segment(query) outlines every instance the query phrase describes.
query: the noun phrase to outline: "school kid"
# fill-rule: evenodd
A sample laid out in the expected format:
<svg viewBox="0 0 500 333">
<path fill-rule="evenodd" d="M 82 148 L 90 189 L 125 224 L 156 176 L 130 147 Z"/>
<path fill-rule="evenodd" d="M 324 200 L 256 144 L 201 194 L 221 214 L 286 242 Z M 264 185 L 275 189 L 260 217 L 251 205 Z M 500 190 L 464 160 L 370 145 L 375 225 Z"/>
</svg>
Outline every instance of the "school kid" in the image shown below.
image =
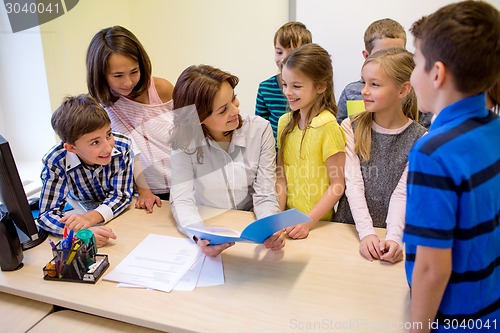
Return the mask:
<svg viewBox="0 0 500 333">
<path fill-rule="evenodd" d="M 39 226 L 52 234 L 61 236 L 65 227 L 74 230 L 89 228 L 93 231 L 99 248 L 107 243 L 109 239 L 117 239 L 112 229 L 101 224 L 109 221 L 122 212 L 131 202 L 133 187 L 133 156 L 130 139 L 111 130 L 110 120 L 105 110 L 90 95 L 81 95 L 74 97 L 67 97 L 51 117 L 52 127 L 62 141 L 51 149 L 43 158 L 44 167 L 41 176 L 43 184 L 40 199 L 40 215 L 38 221 Z M 102 203 L 96 209 L 82 214 L 64 214 L 64 208 L 68 197 L 80 201 L 90 200 Z"/>
<path fill-rule="evenodd" d="M 426 129 L 415 121 L 418 114 L 416 98 L 410 83 L 410 78 L 414 65 L 412 54 L 401 48 L 389 48 L 372 53 L 365 61 L 362 68 L 362 91 L 366 112 L 360 113 L 344 120 L 342 126 L 347 138 L 345 173 L 346 185 L 345 195 L 341 198 L 335 217 L 336 221 L 355 224 L 360 238 L 359 250 L 362 256 L 371 261 L 376 259 L 394 262 L 403 260 L 402 237 L 405 220 L 405 212 L 407 165 L 408 152 L 418 138 L 425 133 Z M 387 228 L 385 239 L 380 240 L 373 227 Z"/>
<path fill-rule="evenodd" d="M 415 38 L 415 67 L 411 79 L 421 110 L 437 115 L 427 135 L 418 140 L 409 155 L 409 163 L 406 225 L 403 240 L 406 244 L 406 275 L 411 288 L 410 318 L 414 332 L 438 331 L 479 332 L 497 331 L 500 317 L 500 228 L 499 224 L 500 206 L 500 118 L 486 107 L 485 91 L 500 79 L 500 12 L 491 5 L 482 1 L 465 1 L 448 5 L 414 23 L 410 30 Z"/>
<path fill-rule="evenodd" d="M 333 70 L 330 56 L 327 51 L 317 44 L 307 44 L 293 51 L 283 60 L 282 75 L 283 92 L 287 99 L 291 110 L 279 119 L 278 128 L 278 165 L 277 190 L 281 209 L 295 208 L 307 214 L 312 221 L 293 226 L 286 229 L 288 236 L 295 239 L 307 237 L 311 228 L 320 220 L 332 220 L 333 208 L 344 191 L 345 136 L 335 117 L 337 109 L 333 89 Z"/>
<path fill-rule="evenodd" d="M 234 92 L 239 80 L 236 76 L 208 65 L 189 66 L 183 71 L 177 81 L 174 91 L 175 125 L 172 137 L 172 177 L 171 208 L 179 230 L 191 238 L 193 237 L 183 227 L 194 224 L 204 224 L 196 206 L 201 205 L 221 208 L 253 211 L 257 219 L 272 215 L 280 211 L 275 187 L 276 181 L 276 161 L 275 142 L 269 122 L 257 116 L 240 115 L 239 101 Z M 229 243 L 210 246 L 209 241 L 193 238 L 204 254 L 214 257 L 235 243 Z M 280 250 L 285 244 L 284 233 L 280 230 L 265 240 L 264 246 L 272 250 Z"/>
<path fill-rule="evenodd" d="M 386 48 L 405 48 L 406 44 L 406 33 L 401 24 L 394 20 L 389 18 L 384 18 L 373 22 L 366 28 L 364 35 L 364 42 L 365 48 L 362 52 L 362 55 L 365 60 L 373 53 Z M 362 80 L 358 80 L 350 83 L 345 87 L 340 96 L 338 104 L 337 120 L 339 124 L 346 118 L 348 117 L 347 101 L 362 101 L 363 97 L 361 91 L 363 87 Z"/>
<path fill-rule="evenodd" d="M 149 57 L 141 43 L 133 33 L 121 26 L 114 26 L 100 30 L 92 39 L 88 48 L 86 59 L 87 73 L 87 84 L 90 94 L 96 98 L 105 108 L 109 115 L 113 129 L 130 137 L 134 142 L 136 157 L 134 172 L 134 177 L 138 198 L 136 202 L 136 208 L 145 208 L 148 212 L 152 212 L 154 204 L 161 206 L 161 199 L 168 200 L 170 185 L 170 150 L 168 134 L 173 122 L 172 107 L 172 95 L 173 87 L 171 83 L 164 79 L 152 76 L 152 67 Z"/>
<path fill-rule="evenodd" d="M 259 85 L 256 101 L 256 109 L 255 114 L 265 119 L 270 121 L 275 139 L 277 138 L 278 119 L 287 112 L 287 100 L 282 91 L 281 82 L 281 74 L 277 74 L 262 82 Z M 312 43 L 312 34 L 302 22 L 288 22 L 279 28 L 276 32 L 274 38 L 275 57 L 275 62 L 279 70 L 281 70 L 281 64 L 290 51 L 305 44 Z"/>
</svg>

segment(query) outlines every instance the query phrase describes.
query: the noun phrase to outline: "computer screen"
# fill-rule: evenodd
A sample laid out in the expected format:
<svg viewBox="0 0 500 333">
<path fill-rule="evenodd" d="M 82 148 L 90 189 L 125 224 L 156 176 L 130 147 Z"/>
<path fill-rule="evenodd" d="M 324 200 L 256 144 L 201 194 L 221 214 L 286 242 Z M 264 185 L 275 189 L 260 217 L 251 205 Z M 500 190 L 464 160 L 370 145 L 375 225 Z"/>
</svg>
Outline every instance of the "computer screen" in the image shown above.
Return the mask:
<svg viewBox="0 0 500 333">
<path fill-rule="evenodd" d="M 42 229 L 39 229 L 32 215 L 31 209 L 26 196 L 14 159 L 13 155 L 8 142 L 4 137 L 0 135 L 0 202 L 4 204 L 10 216 L 17 227 L 23 234 L 19 234 L 23 249 L 24 250 L 31 248 L 43 242 L 47 238 L 48 233 Z"/>
</svg>

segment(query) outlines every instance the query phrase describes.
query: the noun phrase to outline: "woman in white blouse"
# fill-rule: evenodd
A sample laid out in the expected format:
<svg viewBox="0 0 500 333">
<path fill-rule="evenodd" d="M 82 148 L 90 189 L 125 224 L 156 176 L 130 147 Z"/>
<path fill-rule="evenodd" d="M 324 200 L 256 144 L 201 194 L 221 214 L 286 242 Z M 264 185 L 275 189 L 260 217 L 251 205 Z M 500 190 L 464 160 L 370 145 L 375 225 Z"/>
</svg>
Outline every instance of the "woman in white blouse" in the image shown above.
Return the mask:
<svg viewBox="0 0 500 333">
<path fill-rule="evenodd" d="M 275 142 L 269 122 L 257 116 L 241 116 L 238 108 L 239 102 L 234 93 L 234 88 L 239 81 L 237 77 L 207 65 L 189 66 L 180 76 L 174 88 L 173 97 L 175 112 L 172 139 L 172 169 L 171 208 L 179 229 L 189 237 L 194 238 L 183 228 L 189 225 L 204 223 L 198 212 L 197 205 L 201 205 L 222 208 L 253 211 L 258 219 L 277 213 L 279 208 L 275 185 Z M 210 246 L 208 241 L 193 238 L 207 256 L 216 256 L 235 243 L 229 243 Z M 268 249 L 279 250 L 285 245 L 283 232 L 279 231 L 267 239 L 264 244 Z"/>
</svg>

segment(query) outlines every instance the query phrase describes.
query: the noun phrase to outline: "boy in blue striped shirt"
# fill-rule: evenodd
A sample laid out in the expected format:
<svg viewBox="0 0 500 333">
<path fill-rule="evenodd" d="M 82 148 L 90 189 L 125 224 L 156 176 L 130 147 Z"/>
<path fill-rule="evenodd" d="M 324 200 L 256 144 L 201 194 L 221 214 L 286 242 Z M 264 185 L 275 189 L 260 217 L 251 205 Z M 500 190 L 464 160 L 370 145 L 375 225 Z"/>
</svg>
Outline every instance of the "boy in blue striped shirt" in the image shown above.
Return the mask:
<svg viewBox="0 0 500 333">
<path fill-rule="evenodd" d="M 500 143 L 500 118 L 486 108 L 485 91 L 500 78 L 500 12 L 486 2 L 466 1 L 448 5 L 414 23 L 411 31 L 415 38 L 415 68 L 412 74 L 411 83 L 416 93 L 420 110 L 438 115 L 427 134 L 419 139 L 409 155 L 409 163 L 406 225 L 403 239 L 406 243 L 406 271 L 411 290 L 410 318 L 412 323 L 412 332 L 446 331 L 497 331 L 500 324 Z"/>
<path fill-rule="evenodd" d="M 120 134 L 112 132 L 109 118 L 105 110 L 89 95 L 80 95 L 75 97 L 67 97 L 53 114 L 51 120 L 53 128 L 62 141 L 51 149 L 43 158 L 44 167 L 41 176 L 43 185 L 40 200 L 40 215 L 38 221 L 40 227 L 55 235 L 62 235 L 64 227 L 75 230 L 86 228 L 92 229 L 98 246 L 103 246 L 111 238 L 115 240 L 116 236 L 110 228 L 102 225 L 101 222 L 107 222 L 123 211 L 130 204 L 133 191 L 133 155 L 130 139 Z M 68 197 L 78 201 L 90 200 L 102 203 L 95 209 L 82 214 L 64 214 L 64 207 Z"/>
</svg>

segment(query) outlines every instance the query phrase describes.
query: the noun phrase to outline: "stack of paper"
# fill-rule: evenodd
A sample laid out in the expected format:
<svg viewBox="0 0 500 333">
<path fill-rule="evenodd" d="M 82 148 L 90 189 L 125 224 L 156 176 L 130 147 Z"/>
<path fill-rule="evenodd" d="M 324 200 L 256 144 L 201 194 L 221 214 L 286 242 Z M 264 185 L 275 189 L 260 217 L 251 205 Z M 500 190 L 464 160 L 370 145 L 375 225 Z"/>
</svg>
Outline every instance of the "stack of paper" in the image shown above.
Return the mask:
<svg viewBox="0 0 500 333">
<path fill-rule="evenodd" d="M 219 285 L 224 283 L 224 278 L 221 257 L 210 258 L 201 253 L 199 247 L 187 238 L 182 238 L 150 234 L 124 259 L 108 274 L 103 279 L 168 292 L 172 290 L 193 290 L 197 286 L 204 286 Z"/>
</svg>

